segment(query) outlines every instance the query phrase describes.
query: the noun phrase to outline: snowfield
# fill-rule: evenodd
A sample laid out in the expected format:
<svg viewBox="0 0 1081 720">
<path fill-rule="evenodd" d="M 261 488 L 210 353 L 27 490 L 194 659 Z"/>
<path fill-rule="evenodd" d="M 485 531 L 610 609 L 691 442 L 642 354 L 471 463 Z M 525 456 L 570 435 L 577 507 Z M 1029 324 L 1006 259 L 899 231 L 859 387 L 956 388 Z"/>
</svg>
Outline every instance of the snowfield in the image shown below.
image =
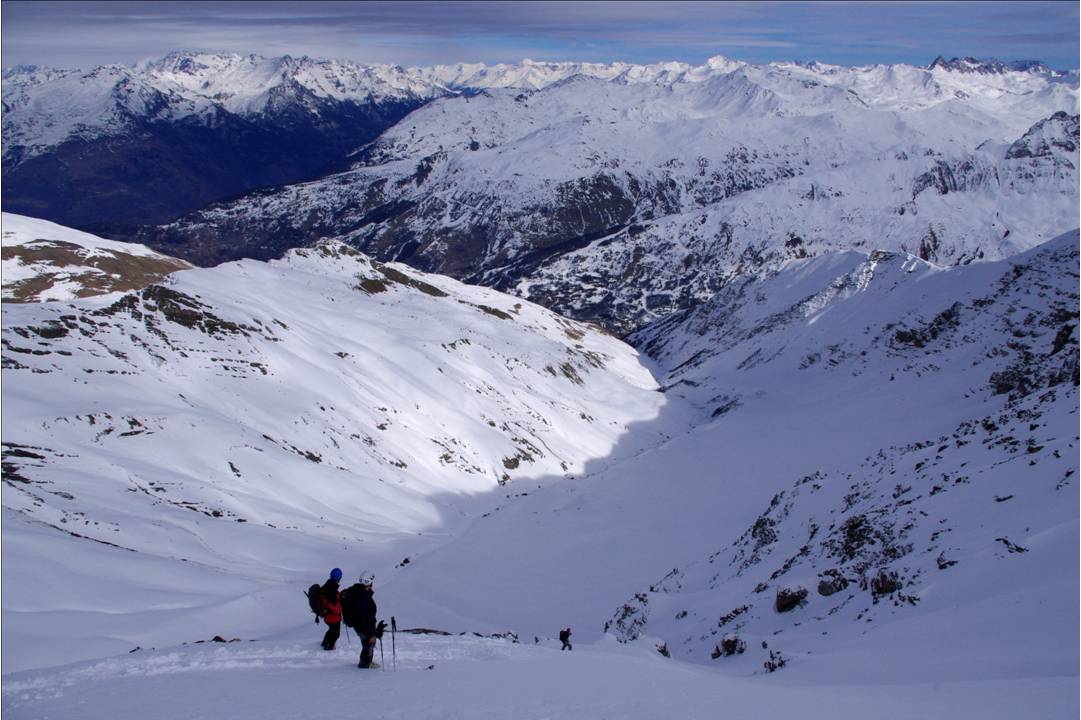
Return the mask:
<svg viewBox="0 0 1081 720">
<path fill-rule="evenodd" d="M 293 717 L 311 710 L 399 717 L 715 717 L 720 714 L 817 717 L 1076 717 L 1078 710 L 1078 231 L 1072 231 L 1005 260 L 944 268 L 908 254 L 855 251 L 789 260 L 774 271 L 732 282 L 707 302 L 644 329 L 627 343 L 520 299 L 370 258 L 337 241 L 292 251 L 284 259 L 182 271 L 141 290 L 73 301 L 3 306 L 3 711 L 13 717 L 126 717 L 152 709 L 155 717 Z M 374 570 L 380 617 L 449 634 L 400 634 L 382 644 L 387 671 L 358 671 L 354 636 L 326 654 L 301 592 L 338 565 L 350 580 Z M 574 651 L 560 652 L 554 636 L 569 625 Z"/>
<path fill-rule="evenodd" d="M 665 400 L 632 348 L 595 329 L 499 293 L 374 262 L 343 245 L 330 243 L 270 264 L 248 261 L 209 271 L 186 271 L 136 293 L 108 295 L 76 303 L 4 305 L 4 548 L 4 666 L 9 670 L 113 653 L 135 644 L 177 643 L 193 638 L 179 608 L 251 635 L 279 627 L 274 611 L 259 611 L 258 593 L 275 590 L 273 604 L 294 605 L 293 590 L 280 594 L 280 581 L 292 576 L 306 588 L 314 568 L 321 577 L 334 564 L 389 576 L 468 525 L 497 498 L 577 475 L 589 460 L 609 454 L 628 425 L 655 417 Z M 85 637 L 77 645 L 38 643 L 59 628 Z M 140 592 L 117 592 L 132 579 Z"/>
<path fill-rule="evenodd" d="M 81 663 L 56 671 L 25 672 L 4 676 L 3 711 L 8 717 L 109 718 L 151 715 L 157 718 L 296 718 L 310 713 L 314 705 L 331 714 L 364 713 L 383 718 L 521 718 L 525 720 L 676 717 L 707 718 L 730 713 L 750 717 L 798 715 L 809 719 L 846 717 L 954 719 L 959 718 L 1070 717 L 1071 704 L 1076 710 L 1076 678 L 1024 678 L 990 681 L 853 684 L 811 681 L 798 676 L 742 678 L 723 677 L 710 669 L 673 662 L 646 648 L 604 643 L 561 653 L 553 640 L 541 646 L 473 637 L 436 638 L 398 634 L 397 670 L 357 670 L 349 645 L 326 654 L 312 643 L 272 641 L 193 645 L 167 650 L 144 650 L 107 660 Z M 389 637 L 383 639 L 387 664 L 392 666 Z"/>
</svg>

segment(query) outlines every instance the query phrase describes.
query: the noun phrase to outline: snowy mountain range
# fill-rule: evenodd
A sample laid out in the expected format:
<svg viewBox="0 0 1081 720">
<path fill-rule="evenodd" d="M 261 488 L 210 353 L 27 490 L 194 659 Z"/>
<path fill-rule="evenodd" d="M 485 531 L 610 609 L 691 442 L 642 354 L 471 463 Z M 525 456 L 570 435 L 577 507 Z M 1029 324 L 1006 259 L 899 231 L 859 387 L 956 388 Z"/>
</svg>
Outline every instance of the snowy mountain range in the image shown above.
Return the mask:
<svg viewBox="0 0 1081 720">
<path fill-rule="evenodd" d="M 434 86 L 395 68 L 375 68 L 306 59 L 179 53 L 135 66 L 103 66 L 88 70 L 17 67 L 5 71 L 3 80 L 4 208 L 86 228 L 101 223 L 132 224 L 164 221 L 218 199 L 263 186 L 305 180 L 339 164 L 342 158 L 433 96 Z"/>
<path fill-rule="evenodd" d="M 268 257 L 323 237 L 339 237 L 373 255 L 514 292 L 573 317 L 594 321 L 622 334 L 707 298 L 733 277 L 772 270 L 788 259 L 857 248 L 911 252 L 941 265 L 1002 258 L 1076 226 L 1078 146 L 1077 84 L 1044 72 L 1010 71 L 986 74 L 896 66 L 861 68 L 790 64 L 752 65 L 718 62 L 667 76 L 571 77 L 534 92 L 506 89 L 437 100 L 414 112 L 361 151 L 352 169 L 311 182 L 257 193 L 205 209 L 134 237 L 155 248 L 205 265 L 241 256 Z"/>
<path fill-rule="evenodd" d="M 220 112 L 248 116 L 272 112 L 289 101 L 301 98 L 345 102 L 422 101 L 453 94 L 501 88 L 536 91 L 573 77 L 588 77 L 623 84 L 673 84 L 698 83 L 755 65 L 716 56 L 699 67 L 674 61 L 649 65 L 522 61 L 517 64 L 462 64 L 407 68 L 390 65 L 363 65 L 347 61 L 285 56 L 270 58 L 252 55 L 175 52 L 164 57 L 135 64 L 98 66 L 89 70 L 18 66 L 5 70 L 5 159 L 25 159 L 44 153 L 75 137 L 84 141 L 125 132 L 125 122 L 135 117 L 172 122 L 195 116 L 208 123 Z M 892 84 L 923 85 L 923 93 L 916 103 L 933 103 L 973 89 L 970 82 L 953 76 L 958 73 L 1001 76 L 975 85 L 978 92 L 997 89 L 1001 93 L 1021 79 L 1030 89 L 1046 82 L 1074 82 L 1073 74 L 1053 71 L 1037 62 L 1008 63 L 939 57 L 926 69 L 902 65 L 849 68 L 812 63 L 801 64 L 779 63 L 761 67 L 779 71 L 800 67 L 816 75 L 832 77 L 837 85 L 860 92 L 864 100 L 882 101 L 881 92 Z"/>
<path fill-rule="evenodd" d="M 531 62 L 490 66 L 475 64 L 413 68 L 285 56 L 272 58 L 250 55 L 177 52 L 132 66 L 108 65 L 84 70 L 18 66 L 3 71 L 3 130 L 4 208 L 84 228 L 128 226 L 167 221 L 212 202 L 258 188 L 306 180 L 347 164 L 346 157 L 411 111 L 434 98 L 471 94 L 487 88 L 540 88 L 575 75 L 645 79 L 694 70 L 682 64 L 645 65 Z"/>
<path fill-rule="evenodd" d="M 862 247 L 914 252 L 941 264 L 999 258 L 1020 250 L 1018 236 L 1038 243 L 1071 228 L 1077 199 L 1077 76 L 1036 65 L 938 59 L 928 67 L 885 65 L 852 68 L 812 63 L 751 64 L 716 57 L 701 66 L 556 63 L 402 69 L 322 60 L 180 53 L 133 67 L 109 66 L 88 72 L 19 68 L 7 71 L 4 89 L 5 208 L 143 243 L 203 266 L 242 257 L 266 259 L 325 237 L 338 237 L 375 256 L 503 289 L 623 333 L 706 298 L 737 273 L 771 269 L 788 257 Z M 1042 123 L 1057 134 L 1051 155 L 1016 156 L 1008 150 Z"/>
<path fill-rule="evenodd" d="M 1078 711 L 1079 421 L 1079 126 L 1077 77 L 1034 64 L 937 59 L 927 67 L 748 64 L 715 57 L 702 66 L 548 63 L 407 68 L 286 58 L 178 53 L 153 62 L 81 72 L 22 67 L 4 72 L 3 355 L 3 712 L 16 717 L 129 717 L 153 702 L 162 717 L 296 717 L 323 700 L 328 712 L 355 712 L 358 686 L 368 711 L 387 717 L 695 717 L 1075 717 Z M 375 573 L 379 615 L 403 630 L 384 639 L 386 673 L 360 672 L 348 633 L 326 653 L 301 592 L 333 567 Z M 573 626 L 575 651 L 560 652 L 556 634 Z"/>
</svg>

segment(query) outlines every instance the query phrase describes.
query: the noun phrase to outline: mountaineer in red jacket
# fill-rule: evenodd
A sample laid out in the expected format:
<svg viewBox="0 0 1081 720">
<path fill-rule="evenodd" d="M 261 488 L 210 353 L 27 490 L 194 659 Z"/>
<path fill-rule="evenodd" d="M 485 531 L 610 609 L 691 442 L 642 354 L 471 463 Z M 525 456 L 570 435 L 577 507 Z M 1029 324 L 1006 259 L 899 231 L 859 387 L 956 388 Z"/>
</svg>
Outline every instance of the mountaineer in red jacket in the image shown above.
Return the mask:
<svg viewBox="0 0 1081 720">
<path fill-rule="evenodd" d="M 342 576 L 342 571 L 335 567 L 331 573 L 330 577 L 322 587 L 321 599 L 322 617 L 328 628 L 322 642 L 323 649 L 328 651 L 333 650 L 340 633 L 340 628 L 342 616 L 341 600 L 339 590 L 339 582 Z"/>
</svg>

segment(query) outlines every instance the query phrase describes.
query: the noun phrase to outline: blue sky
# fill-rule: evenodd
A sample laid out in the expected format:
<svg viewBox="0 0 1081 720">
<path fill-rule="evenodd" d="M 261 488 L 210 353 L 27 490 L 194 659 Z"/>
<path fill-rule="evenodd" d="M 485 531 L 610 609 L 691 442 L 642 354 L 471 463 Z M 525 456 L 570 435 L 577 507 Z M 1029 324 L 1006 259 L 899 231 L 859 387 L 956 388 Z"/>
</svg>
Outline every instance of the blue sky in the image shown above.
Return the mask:
<svg viewBox="0 0 1081 720">
<path fill-rule="evenodd" d="M 677 60 L 698 64 L 715 54 L 753 62 L 800 59 L 850 65 L 901 62 L 926 66 L 936 55 L 1042 60 L 1054 68 L 1077 69 L 1079 48 L 1079 2 L 1050 2 L 422 2 L 30 2 L 6 0 L 2 4 L 2 65 L 87 66 L 108 63 L 131 63 L 175 50 L 224 51 L 267 55 L 294 54 L 406 65 L 464 62 L 513 62 L 523 59 L 649 62 Z"/>
</svg>

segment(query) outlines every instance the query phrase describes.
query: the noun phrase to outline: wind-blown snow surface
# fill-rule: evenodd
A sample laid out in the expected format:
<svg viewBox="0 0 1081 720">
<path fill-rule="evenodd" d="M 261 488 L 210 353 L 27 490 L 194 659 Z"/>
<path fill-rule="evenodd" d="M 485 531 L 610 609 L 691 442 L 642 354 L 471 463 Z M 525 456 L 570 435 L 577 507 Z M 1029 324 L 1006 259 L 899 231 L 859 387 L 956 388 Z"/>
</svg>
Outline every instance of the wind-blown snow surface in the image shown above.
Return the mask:
<svg viewBox="0 0 1081 720">
<path fill-rule="evenodd" d="M 138 244 L 112 241 L 49 222 L 8 213 L 2 213 L 2 247 L 3 299 L 8 300 L 40 302 L 45 301 L 60 301 L 144 287 L 177 270 L 192 267 L 184 261 L 162 255 Z"/>
</svg>

